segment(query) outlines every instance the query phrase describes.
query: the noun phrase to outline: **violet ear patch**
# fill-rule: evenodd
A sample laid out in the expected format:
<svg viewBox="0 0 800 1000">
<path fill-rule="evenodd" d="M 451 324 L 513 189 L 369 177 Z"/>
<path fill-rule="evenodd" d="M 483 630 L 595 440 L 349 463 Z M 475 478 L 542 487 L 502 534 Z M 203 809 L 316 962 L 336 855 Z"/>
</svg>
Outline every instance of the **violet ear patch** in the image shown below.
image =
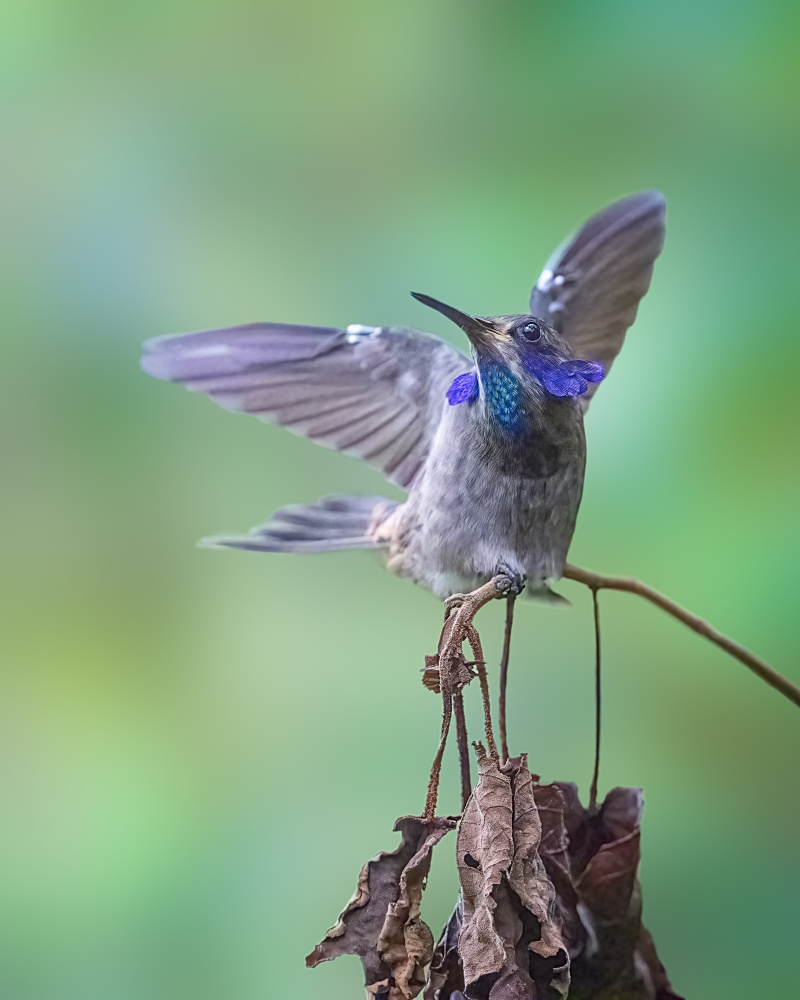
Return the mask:
<svg viewBox="0 0 800 1000">
<path fill-rule="evenodd" d="M 466 401 L 471 405 L 478 397 L 479 392 L 477 374 L 473 371 L 461 375 L 455 378 L 451 384 L 447 392 L 447 398 L 450 405 L 457 405 Z"/>
<path fill-rule="evenodd" d="M 605 372 L 602 365 L 598 363 L 579 360 L 575 361 L 561 362 L 560 369 L 580 376 L 588 382 L 597 383 L 603 380 L 605 376 Z"/>
<path fill-rule="evenodd" d="M 588 388 L 589 382 L 600 382 L 604 377 L 604 370 L 600 364 L 580 360 L 560 361 L 539 355 L 533 355 L 524 362 L 525 369 L 537 378 L 549 394 L 556 397 L 577 396 L 584 394 Z"/>
</svg>

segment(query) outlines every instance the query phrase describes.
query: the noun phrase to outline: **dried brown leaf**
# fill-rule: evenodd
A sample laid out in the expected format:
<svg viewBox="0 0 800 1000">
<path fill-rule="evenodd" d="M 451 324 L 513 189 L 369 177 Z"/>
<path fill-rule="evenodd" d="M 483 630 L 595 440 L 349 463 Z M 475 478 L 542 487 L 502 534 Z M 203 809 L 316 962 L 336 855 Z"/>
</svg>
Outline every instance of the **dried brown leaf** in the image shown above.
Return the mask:
<svg viewBox="0 0 800 1000">
<path fill-rule="evenodd" d="M 419 905 L 434 846 L 457 823 L 452 819 L 426 819 L 406 816 L 397 820 L 394 829 L 402 834 L 401 843 L 395 851 L 381 853 L 365 864 L 360 873 L 355 893 L 323 940 L 306 959 L 306 966 L 312 967 L 345 954 L 355 954 L 362 960 L 367 994 L 386 1000 L 409 1000 L 419 993 L 424 983 L 423 971 L 430 961 L 433 950 L 433 935 L 419 917 Z"/>
<path fill-rule="evenodd" d="M 465 986 L 463 968 L 458 950 L 459 937 L 463 920 L 463 900 L 460 894 L 458 901 L 435 947 L 423 996 L 425 1000 L 463 1000 L 463 991 Z"/>
<path fill-rule="evenodd" d="M 451 673 L 451 686 L 454 691 L 460 691 L 473 680 L 477 674 L 474 665 L 468 662 L 460 651 L 452 660 L 450 665 Z M 425 667 L 423 671 L 423 685 L 428 689 L 438 694 L 441 693 L 441 676 L 439 664 L 439 654 L 425 656 Z"/>
<path fill-rule="evenodd" d="M 571 866 L 568 850 L 569 841 L 564 819 L 565 797 L 561 788 L 556 784 L 540 785 L 534 782 L 533 793 L 542 826 L 542 831 L 539 852 L 548 875 L 556 891 L 556 904 L 560 919 L 563 940 L 568 944 L 581 936 L 582 928 L 577 912 L 577 895 L 572 881 Z"/>
<path fill-rule="evenodd" d="M 532 780 L 528 770 L 525 755 L 510 759 L 504 768 L 511 775 L 514 812 L 513 822 L 514 858 L 509 874 L 509 883 L 527 909 L 536 917 L 541 926 L 541 939 L 531 944 L 531 950 L 545 959 L 554 957 L 563 946 L 559 929 L 553 921 L 556 896 L 555 889 L 547 874 L 539 851 L 542 835 L 542 825 L 534 799 Z"/>
<path fill-rule="evenodd" d="M 439 664 L 439 655 L 425 655 L 425 665 L 422 678 L 424 687 L 429 690 L 437 694 L 441 694 L 441 678 Z"/>
<path fill-rule="evenodd" d="M 423 824 L 426 836 L 417 851 L 402 871 L 399 884 L 399 894 L 396 902 L 390 903 L 377 945 L 379 954 L 388 967 L 401 994 L 407 998 L 416 997 L 425 985 L 426 973 L 434 952 L 434 939 L 430 930 L 420 917 L 420 904 L 431 862 L 432 849 L 456 825 L 456 821 L 448 818 L 436 818 Z"/>
<path fill-rule="evenodd" d="M 637 878 L 642 803 L 639 789 L 615 789 L 594 817 L 580 804 L 574 784 L 540 785 L 533 783 L 532 792 L 541 828 L 537 851 L 555 891 L 556 922 L 573 963 L 569 1000 L 682 1000 L 673 991 L 648 931 L 641 925 L 641 893 Z M 499 974 L 484 974 L 470 984 L 469 997 L 513 998 L 551 996 L 554 984 L 547 979 L 540 956 L 532 968 L 527 950 L 536 955 L 547 938 L 526 932 L 526 921 L 536 929 L 536 924 L 506 875 L 491 889 L 495 929 L 502 940 L 518 935 L 515 965 L 508 961 Z M 494 773 L 487 758 L 482 764 L 491 779 L 484 797 L 496 818 L 498 806 L 508 806 L 498 774 L 510 779 L 512 807 L 512 833 L 528 844 L 536 840 L 536 819 L 532 818 L 520 759 L 514 760 Z M 458 943 L 459 915 L 456 909 L 442 935 L 433 960 L 424 1000 L 464 1000 L 464 976 L 460 957 L 454 950 Z M 481 876 L 472 853 L 468 860 L 462 852 L 464 841 L 460 835 L 458 845 L 459 862 L 470 870 L 464 876 L 477 882 Z M 515 782 L 523 808 L 518 810 L 513 799 Z M 474 806 L 465 815 L 468 827 L 474 822 Z M 532 884 L 537 884 L 540 873 L 534 860 Z M 525 867 L 517 862 L 516 874 L 524 873 Z M 467 952 L 472 950 L 472 941 L 464 940 Z M 508 855 L 507 840 L 500 853 Z"/>
<path fill-rule="evenodd" d="M 569 983 L 569 959 L 561 940 L 556 907 L 556 894 L 539 853 L 542 827 L 534 799 L 532 782 L 524 755 L 501 766 L 478 745 L 479 780 L 462 818 L 457 843 L 457 858 L 464 902 L 464 918 L 459 943 L 467 995 L 475 1000 L 535 1000 L 566 997 Z"/>
<path fill-rule="evenodd" d="M 564 802 L 564 820 L 569 839 L 568 853 L 576 897 L 575 910 L 578 922 L 564 921 L 565 935 L 572 960 L 572 984 L 569 1000 L 681 1000 L 671 989 L 665 970 L 658 958 L 651 937 L 641 923 L 641 889 L 637 875 L 640 856 L 640 830 L 643 802 L 641 789 L 616 788 L 611 791 L 598 812 L 592 815 L 580 805 L 575 785 L 560 784 Z"/>
</svg>

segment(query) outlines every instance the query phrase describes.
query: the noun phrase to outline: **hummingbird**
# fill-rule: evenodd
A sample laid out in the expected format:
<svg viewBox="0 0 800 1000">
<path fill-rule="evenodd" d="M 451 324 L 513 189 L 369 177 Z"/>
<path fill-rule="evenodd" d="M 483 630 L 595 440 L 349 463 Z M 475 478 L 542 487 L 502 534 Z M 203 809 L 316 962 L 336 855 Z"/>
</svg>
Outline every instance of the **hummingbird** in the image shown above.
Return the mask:
<svg viewBox="0 0 800 1000">
<path fill-rule="evenodd" d="M 424 587 L 441 599 L 475 589 L 501 573 L 511 581 L 512 589 L 552 603 L 562 600 L 552 588 L 563 575 L 582 495 L 586 455 L 584 419 L 591 398 L 619 352 L 648 286 L 665 236 L 665 199 L 655 190 L 618 200 L 591 218 L 552 255 L 533 288 L 527 314 L 475 316 L 418 292 L 413 297 L 458 325 L 470 342 L 469 356 L 431 334 L 407 327 L 350 325 L 346 329 L 278 323 L 258 323 L 147 340 L 141 366 L 147 374 L 207 395 L 226 410 L 248 413 L 365 461 L 408 494 L 404 502 L 377 496 L 328 495 L 314 504 L 287 506 L 244 536 L 205 538 L 203 545 L 264 552 L 315 553 L 354 548 L 380 550 L 390 570 Z"/>
</svg>

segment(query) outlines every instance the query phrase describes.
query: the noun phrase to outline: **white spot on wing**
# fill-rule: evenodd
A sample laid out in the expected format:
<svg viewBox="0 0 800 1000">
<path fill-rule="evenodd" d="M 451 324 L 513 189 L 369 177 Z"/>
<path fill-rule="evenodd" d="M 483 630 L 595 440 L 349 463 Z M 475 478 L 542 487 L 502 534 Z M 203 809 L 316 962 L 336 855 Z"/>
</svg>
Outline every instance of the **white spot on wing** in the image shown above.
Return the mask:
<svg viewBox="0 0 800 1000">
<path fill-rule="evenodd" d="M 212 344 L 204 346 L 193 346 L 189 352 L 193 358 L 203 357 L 222 356 L 232 353 L 231 347 L 226 344 Z"/>
<path fill-rule="evenodd" d="M 402 392 L 410 395 L 417 386 L 417 376 L 413 371 L 407 370 L 402 373 L 397 381 L 398 387 Z"/>
<path fill-rule="evenodd" d="M 544 269 L 537 282 L 537 289 L 542 292 L 548 292 L 551 287 L 553 279 L 553 272 L 548 268 Z"/>
<path fill-rule="evenodd" d="M 347 342 L 351 344 L 357 343 L 363 337 L 376 333 L 380 328 L 358 324 L 351 324 L 346 328 L 347 338 Z"/>
</svg>

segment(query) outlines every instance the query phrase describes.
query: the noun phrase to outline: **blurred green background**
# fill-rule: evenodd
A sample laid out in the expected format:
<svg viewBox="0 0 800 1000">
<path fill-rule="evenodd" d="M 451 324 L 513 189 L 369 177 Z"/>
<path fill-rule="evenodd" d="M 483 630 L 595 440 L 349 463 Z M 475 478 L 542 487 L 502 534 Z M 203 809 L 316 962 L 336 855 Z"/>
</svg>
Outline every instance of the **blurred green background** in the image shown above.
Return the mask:
<svg viewBox="0 0 800 1000">
<path fill-rule="evenodd" d="M 438 730 L 439 704 L 418 682 L 424 654 L 434 650 L 442 611 L 432 596 L 388 575 L 367 552 L 298 558 L 196 550 L 199 536 L 247 529 L 279 506 L 337 491 L 397 493 L 357 463 L 141 375 L 136 364 L 143 337 L 263 319 L 329 324 L 421 324 L 458 342 L 458 332 L 408 297 L 417 288 L 483 315 L 518 310 L 554 245 L 592 212 L 628 192 L 658 186 L 669 199 L 667 246 L 624 352 L 589 413 L 589 474 L 571 559 L 596 570 L 640 575 L 798 679 L 798 231 L 799 227 L 798 6 L 777 0 L 563 3 L 139 1 L 4 0 L 0 28 L 3 181 L 0 199 L 4 470 L 0 996 L 16 1000 L 203 1000 L 362 995 L 355 958 L 307 971 L 302 962 L 351 893 L 361 862 L 396 843 L 394 818 L 420 809 Z M 797 998 L 799 713 L 735 662 L 635 597 L 604 593 L 605 737 L 601 783 L 644 786 L 644 912 L 678 991 L 691 999 Z M 592 749 L 592 638 L 589 594 L 565 583 L 572 611 L 520 605 L 512 661 L 511 743 L 545 779 L 576 779 L 586 794 Z M 449 911 L 457 881 L 446 841 L 435 861 L 424 914 L 436 930 Z M 499 654 L 502 608 L 483 611 L 482 630 L 493 663 Z M 457 777 L 450 754 L 441 807 L 457 809 Z"/>
</svg>

